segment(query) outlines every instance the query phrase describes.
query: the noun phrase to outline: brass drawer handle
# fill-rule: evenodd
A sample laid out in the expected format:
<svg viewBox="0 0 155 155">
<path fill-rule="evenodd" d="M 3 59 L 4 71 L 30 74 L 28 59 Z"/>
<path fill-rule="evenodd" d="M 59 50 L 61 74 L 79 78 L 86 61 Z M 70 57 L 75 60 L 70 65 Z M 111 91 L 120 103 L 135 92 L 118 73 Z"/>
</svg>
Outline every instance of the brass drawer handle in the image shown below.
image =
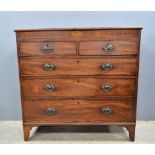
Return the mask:
<svg viewBox="0 0 155 155">
<path fill-rule="evenodd" d="M 48 53 L 52 52 L 54 50 L 53 47 L 52 48 L 49 44 L 45 44 L 42 49 L 44 51 L 42 52 Z"/>
<path fill-rule="evenodd" d="M 47 112 L 48 115 L 52 115 L 56 113 L 56 109 L 54 108 L 47 108 L 46 112 Z"/>
<path fill-rule="evenodd" d="M 101 111 L 103 114 L 111 114 L 112 113 L 112 109 L 110 108 L 102 108 Z"/>
<path fill-rule="evenodd" d="M 42 66 L 44 70 L 49 71 L 51 71 L 55 69 L 55 66 L 51 64 L 43 64 Z"/>
<path fill-rule="evenodd" d="M 101 88 L 101 90 L 107 92 L 112 90 L 112 86 L 108 85 L 102 85 Z"/>
<path fill-rule="evenodd" d="M 107 52 L 112 52 L 110 51 L 114 50 L 114 48 L 112 44 L 111 43 L 107 43 L 103 48 L 104 51 Z"/>
<path fill-rule="evenodd" d="M 102 64 L 101 67 L 103 70 L 109 70 L 113 69 L 113 65 L 110 63 L 105 63 L 107 64 Z"/>
<path fill-rule="evenodd" d="M 44 86 L 44 89 L 49 92 L 51 92 L 55 90 L 55 86 L 50 84 L 48 84 Z"/>
</svg>

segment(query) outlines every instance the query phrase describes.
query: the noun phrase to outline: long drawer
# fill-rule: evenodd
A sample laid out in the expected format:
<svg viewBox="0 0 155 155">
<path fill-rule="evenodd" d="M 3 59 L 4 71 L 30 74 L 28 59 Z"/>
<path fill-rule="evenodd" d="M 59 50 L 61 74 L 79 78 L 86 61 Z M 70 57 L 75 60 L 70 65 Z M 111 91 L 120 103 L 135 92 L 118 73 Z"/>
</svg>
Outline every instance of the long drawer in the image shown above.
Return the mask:
<svg viewBox="0 0 155 155">
<path fill-rule="evenodd" d="M 120 79 L 100 78 L 80 78 L 64 79 L 60 79 L 56 78 L 58 79 L 28 79 L 21 79 L 21 83 L 23 96 L 36 97 L 56 97 L 60 96 L 65 97 L 83 97 L 110 96 L 135 96 L 135 92 L 136 88 L 135 86 L 136 80 L 134 79 L 129 79 L 125 78 Z"/>
<path fill-rule="evenodd" d="M 38 30 L 34 31 L 22 31 L 17 32 L 17 41 L 44 41 L 48 40 L 55 41 L 66 41 L 70 40 L 74 41 L 89 40 L 127 40 L 138 41 L 139 39 L 139 32 L 135 29 L 114 29 L 90 30 L 92 29 L 87 30 L 81 29 L 82 30 L 77 29 L 79 30 L 50 30 L 42 31 Z"/>
<path fill-rule="evenodd" d="M 137 55 L 138 53 L 138 46 L 137 42 L 127 41 L 86 41 L 84 42 L 80 42 L 80 46 L 79 51 L 80 49 L 80 55 Z"/>
<path fill-rule="evenodd" d="M 25 121 L 31 123 L 29 122 L 38 123 L 46 123 L 48 122 L 52 124 L 62 124 L 60 125 L 67 124 L 92 124 L 96 123 L 97 124 L 121 122 L 133 122 L 135 119 L 134 109 L 135 105 L 134 103 L 135 101 L 128 100 L 124 101 L 114 100 L 116 101 L 87 101 L 81 100 L 83 101 L 69 100 L 60 100 L 58 101 L 24 101 L 24 113 Z"/>
<path fill-rule="evenodd" d="M 63 75 L 121 75 L 136 76 L 137 72 L 137 59 L 135 58 L 100 58 L 76 59 L 69 59 L 63 58 L 65 59 L 56 58 L 58 59 L 50 58 L 24 58 L 20 59 L 20 70 L 21 75 L 32 76 L 44 76 Z"/>
</svg>

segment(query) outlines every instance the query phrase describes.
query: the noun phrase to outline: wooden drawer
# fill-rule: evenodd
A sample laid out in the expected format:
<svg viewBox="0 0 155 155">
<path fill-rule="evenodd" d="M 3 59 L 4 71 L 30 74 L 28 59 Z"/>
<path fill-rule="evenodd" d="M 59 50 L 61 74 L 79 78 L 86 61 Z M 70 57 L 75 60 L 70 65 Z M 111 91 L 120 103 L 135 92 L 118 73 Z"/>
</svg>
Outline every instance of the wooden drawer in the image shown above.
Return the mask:
<svg viewBox="0 0 155 155">
<path fill-rule="evenodd" d="M 23 96 L 34 97 L 38 98 L 41 97 L 69 97 L 74 97 L 72 98 L 81 97 L 86 97 L 107 96 L 134 96 L 136 87 L 135 86 L 136 82 L 135 79 L 128 79 L 124 78 L 120 79 L 100 78 L 80 78 L 64 79 L 60 79 L 56 78 L 58 79 L 35 79 L 31 80 L 23 79 L 21 80 L 22 90 Z"/>
<path fill-rule="evenodd" d="M 20 56 L 46 56 L 63 55 L 75 55 L 76 53 L 76 46 L 75 42 L 23 42 L 19 43 L 19 52 Z"/>
<path fill-rule="evenodd" d="M 41 30 L 36 30 L 16 31 L 17 37 L 17 41 L 44 41 L 48 40 L 53 41 L 60 41 L 65 40 L 63 41 L 70 40 L 74 41 L 89 40 L 127 40 L 138 41 L 139 39 L 139 30 L 137 29 L 98 29 L 73 29 L 51 29 L 52 30 L 43 29 Z"/>
<path fill-rule="evenodd" d="M 129 100 L 123 101 L 116 100 L 112 101 L 90 101 L 78 100 L 80 101 L 74 100 L 66 100 L 64 101 L 61 100 L 57 101 L 24 101 L 24 117 L 26 122 L 40 123 L 44 123 L 59 124 L 63 125 L 64 124 L 95 124 L 113 123 L 124 122 L 132 122 L 135 120 L 135 116 L 134 112 L 135 112 L 134 106 L 135 106 L 134 101 Z"/>
<path fill-rule="evenodd" d="M 80 55 L 137 55 L 138 53 L 138 46 L 137 42 L 125 41 L 86 41 L 84 42 L 80 42 L 80 48 L 79 46 L 80 51 Z"/>
<path fill-rule="evenodd" d="M 22 58 L 24 59 L 20 59 L 20 61 L 21 75 L 28 76 L 45 76 L 64 75 L 115 75 L 122 76 L 120 75 L 136 76 L 137 72 L 137 62 L 136 58 L 103 58 L 75 59 L 68 59 L 64 58 L 64 59 L 44 58 Z M 48 71 L 42 66 L 45 64 L 51 65 L 55 66 L 54 70 L 48 70 Z"/>
</svg>

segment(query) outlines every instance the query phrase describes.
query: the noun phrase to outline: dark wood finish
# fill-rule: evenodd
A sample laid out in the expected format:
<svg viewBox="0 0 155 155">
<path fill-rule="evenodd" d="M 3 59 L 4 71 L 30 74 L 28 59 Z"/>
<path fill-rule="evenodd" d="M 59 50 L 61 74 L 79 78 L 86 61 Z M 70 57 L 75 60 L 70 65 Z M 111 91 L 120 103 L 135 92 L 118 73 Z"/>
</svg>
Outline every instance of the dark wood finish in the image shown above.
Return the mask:
<svg viewBox="0 0 155 155">
<path fill-rule="evenodd" d="M 26 76 L 47 76 L 66 75 L 118 75 L 116 76 L 124 75 L 136 77 L 137 71 L 137 62 L 136 58 L 95 58 L 82 59 L 84 58 L 78 59 L 80 58 L 74 59 L 70 59 L 66 58 L 62 59 L 61 58 L 57 59 L 53 58 L 22 58 L 24 59 L 20 59 L 21 73 L 21 75 Z M 51 64 L 55 66 L 55 70 L 49 71 L 44 70 L 42 66 L 44 64 Z M 108 63 L 112 64 L 112 69 L 110 70 L 105 70 L 100 67 L 105 64 L 106 64 Z"/>
<path fill-rule="evenodd" d="M 135 29 L 123 29 L 125 30 L 117 29 L 109 29 L 103 30 L 105 29 L 99 30 L 82 30 L 78 29 L 80 30 L 63 30 L 59 31 L 59 30 L 37 31 L 30 31 L 32 30 L 26 31 L 17 31 L 17 41 L 57 41 L 61 40 L 62 41 L 66 41 L 70 40 L 71 41 L 90 40 L 123 40 L 138 41 L 139 39 L 139 30 Z"/>
<path fill-rule="evenodd" d="M 76 53 L 76 46 L 75 42 L 50 42 L 46 41 L 48 42 L 23 42 L 19 44 L 20 52 L 19 51 L 20 56 L 46 56 L 63 55 L 75 55 Z M 42 49 L 47 43 L 48 45 L 48 46 L 52 47 L 53 50 L 51 52 L 47 53 L 42 50 Z"/>
<path fill-rule="evenodd" d="M 130 141 L 134 142 L 135 140 L 135 125 L 125 125 L 126 129 L 128 130 L 129 136 Z"/>
<path fill-rule="evenodd" d="M 79 123 L 84 124 L 91 123 L 102 124 L 103 122 L 107 123 L 124 122 L 134 122 L 135 118 L 134 113 L 134 101 L 96 101 L 70 100 L 60 101 L 62 100 L 58 101 L 25 101 L 23 107 L 24 105 L 25 112 L 24 110 L 25 121 L 29 123 L 30 122 L 35 122 L 33 123 L 39 122 L 45 124 L 43 123 L 49 122 L 52 124 L 66 124 Z M 108 108 L 112 109 L 112 113 L 108 114 L 105 114 L 101 112 L 102 108 Z M 54 114 L 50 115 L 47 113 L 47 109 L 53 107 L 51 108 L 55 108 L 56 112 Z"/>
<path fill-rule="evenodd" d="M 23 122 L 24 140 L 28 140 L 30 135 L 31 128 L 35 126 L 48 125 L 116 125 L 126 127 L 129 133 L 130 141 L 134 141 L 135 137 L 136 114 L 138 81 L 139 59 L 140 45 L 141 27 L 126 27 L 124 28 L 64 28 L 42 29 L 16 30 L 19 69 Z M 114 48 L 111 52 L 105 52 L 102 48 L 109 42 Z M 52 52 L 47 53 L 42 50 L 43 46 L 47 44 L 53 48 Z M 43 64 L 50 64 L 55 66 L 49 71 L 43 69 Z M 109 64 L 113 67 L 109 70 L 103 70 L 103 64 Z M 103 89 L 112 89 L 106 92 L 100 89 L 102 85 L 107 85 L 112 86 Z M 56 87 L 51 87 L 43 88 L 48 84 L 52 84 Z M 49 89 L 54 89 L 54 91 L 46 91 Z"/>
<path fill-rule="evenodd" d="M 30 133 L 31 127 L 32 126 L 23 126 L 24 140 L 27 141 L 29 140 Z"/>
<path fill-rule="evenodd" d="M 25 79 L 21 80 L 22 84 L 23 96 L 28 96 L 35 97 L 39 96 L 40 97 L 44 97 L 49 96 L 56 97 L 60 96 L 65 97 L 84 97 L 107 96 L 135 96 L 135 79 L 110 79 L 92 78 L 80 78 L 76 79 L 46 79 L 40 80 L 42 79 L 29 80 Z M 108 85 L 112 86 L 112 90 L 106 92 L 100 89 L 102 85 Z M 43 88 L 48 84 L 53 85 L 55 86 L 55 90 L 49 92 Z"/>
<path fill-rule="evenodd" d="M 80 42 L 80 55 L 137 55 L 138 53 L 138 46 L 136 42 L 126 41 L 87 41 L 83 42 Z M 111 51 L 107 52 L 102 49 L 106 46 L 107 43 L 113 44 L 112 45 L 114 49 Z"/>
</svg>

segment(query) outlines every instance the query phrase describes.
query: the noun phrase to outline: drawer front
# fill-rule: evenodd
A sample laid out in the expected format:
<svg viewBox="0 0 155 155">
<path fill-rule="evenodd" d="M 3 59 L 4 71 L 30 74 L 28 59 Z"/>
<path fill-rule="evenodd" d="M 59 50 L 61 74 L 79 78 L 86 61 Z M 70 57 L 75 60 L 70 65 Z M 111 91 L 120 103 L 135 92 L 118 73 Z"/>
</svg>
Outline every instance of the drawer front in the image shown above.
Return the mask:
<svg viewBox="0 0 155 155">
<path fill-rule="evenodd" d="M 43 123 L 64 124 L 62 123 L 67 124 L 67 123 L 72 124 L 101 124 L 105 123 L 126 122 L 132 122 L 135 120 L 135 116 L 134 112 L 135 112 L 134 106 L 135 108 L 134 102 L 136 101 L 129 101 L 131 100 L 123 101 L 86 101 L 66 100 L 64 101 L 60 100 L 58 101 L 24 101 L 23 108 L 24 106 L 24 114 L 25 122 Z"/>
<path fill-rule="evenodd" d="M 55 30 L 41 31 L 25 31 L 17 32 L 17 41 L 43 41 L 50 40 L 55 41 L 70 40 L 74 41 L 85 40 L 127 40 L 138 41 L 139 39 L 139 35 L 140 31 L 135 29 L 110 29 L 94 30 L 88 29 L 90 30 L 82 30 L 78 29 L 76 30 L 64 30 L 59 31 Z"/>
<path fill-rule="evenodd" d="M 56 78 L 58 79 L 35 79 L 31 80 L 23 79 L 21 81 L 23 96 L 28 97 L 37 97 L 35 98 L 42 97 L 61 97 L 59 96 L 66 97 L 74 97 L 72 98 L 79 97 L 83 97 L 110 96 L 135 96 L 135 86 L 136 82 L 135 79 L 121 79 L 95 78 L 82 78 L 64 79 L 60 79 Z"/>
<path fill-rule="evenodd" d="M 19 44 L 19 52 L 20 56 L 45 56 L 62 55 L 75 55 L 76 53 L 76 46 L 75 42 L 23 42 Z"/>
<path fill-rule="evenodd" d="M 44 76 L 63 75 L 121 75 L 136 76 L 137 72 L 137 62 L 136 58 L 99 58 L 79 59 L 66 59 L 42 58 L 22 58 L 24 59 L 20 59 L 20 61 L 21 75 L 30 76 Z M 48 68 L 48 66 L 54 66 L 54 68 Z"/>
<path fill-rule="evenodd" d="M 88 41 L 84 42 L 80 42 L 80 55 L 137 55 L 138 53 L 138 46 L 137 42 L 125 41 Z"/>
</svg>

